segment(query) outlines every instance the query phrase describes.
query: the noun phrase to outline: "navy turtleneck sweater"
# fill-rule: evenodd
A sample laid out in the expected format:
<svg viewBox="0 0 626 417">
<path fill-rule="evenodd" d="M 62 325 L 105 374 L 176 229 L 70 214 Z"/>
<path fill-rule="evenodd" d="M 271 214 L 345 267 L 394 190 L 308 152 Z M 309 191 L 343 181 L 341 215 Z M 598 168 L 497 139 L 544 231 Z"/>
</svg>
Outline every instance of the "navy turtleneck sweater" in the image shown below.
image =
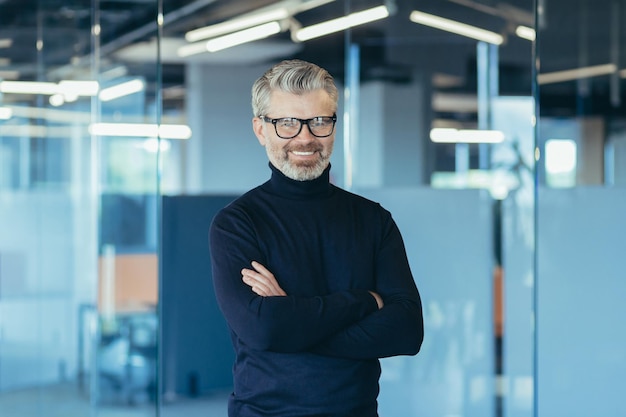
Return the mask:
<svg viewBox="0 0 626 417">
<path fill-rule="evenodd" d="M 329 166 L 317 180 L 297 181 L 288 178 L 270 164 L 272 175 L 270 180 L 248 192 L 220 211 L 213 220 L 210 231 L 210 245 L 214 285 L 218 303 L 228 323 L 236 356 L 234 367 L 234 390 L 229 402 L 229 417 L 264 417 L 337 416 L 377 417 L 378 382 L 380 374 L 379 358 L 397 355 L 412 355 L 418 353 L 423 337 L 423 323 L 420 297 L 411 273 L 400 233 L 389 212 L 376 203 L 337 187 L 329 182 Z M 272 272 L 288 296 L 262 297 L 257 295 L 241 280 L 241 269 L 251 267 L 251 261 L 258 261 Z M 368 290 L 376 291 L 385 301 L 381 310 Z"/>
</svg>

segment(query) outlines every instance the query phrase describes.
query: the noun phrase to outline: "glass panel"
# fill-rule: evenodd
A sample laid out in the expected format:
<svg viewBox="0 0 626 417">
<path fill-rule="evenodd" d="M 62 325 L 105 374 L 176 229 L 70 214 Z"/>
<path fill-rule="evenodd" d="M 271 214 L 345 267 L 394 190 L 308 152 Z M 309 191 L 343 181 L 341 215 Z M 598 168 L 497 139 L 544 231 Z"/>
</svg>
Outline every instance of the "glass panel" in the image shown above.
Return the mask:
<svg viewBox="0 0 626 417">
<path fill-rule="evenodd" d="M 158 161 L 160 144 L 158 127 L 161 122 L 159 42 L 157 19 L 159 7 L 157 1 L 120 3 L 110 7 L 103 6 L 94 16 L 99 27 L 96 50 L 96 70 L 100 87 L 96 119 L 90 130 L 99 140 L 100 224 L 99 247 L 99 288 L 98 307 L 100 323 L 97 350 L 97 376 L 94 382 L 99 413 L 104 413 L 128 406 L 128 415 L 155 415 L 157 408 L 158 273 L 157 240 L 159 176 Z"/>
<path fill-rule="evenodd" d="M 67 401 L 63 406 L 79 414 L 89 415 L 90 373 L 95 358 L 97 277 L 98 199 L 93 185 L 97 177 L 94 143 L 87 130 L 90 119 L 90 93 L 76 87 L 94 87 L 90 84 L 73 85 L 61 84 L 62 80 L 87 80 L 68 73 L 71 57 L 90 53 L 90 14 L 81 14 L 80 8 L 60 8 L 32 1 L 27 9 L 18 2 L 3 2 L 0 6 L 0 106 L 5 116 L 0 118 L 0 408 L 0 414 L 16 416 L 43 416 L 58 412 L 60 397 Z M 85 39 L 86 44 L 76 43 L 76 50 L 58 47 L 69 39 Z M 55 105 L 62 96 L 67 103 L 62 110 Z"/>
<path fill-rule="evenodd" d="M 620 394 L 621 376 L 626 370 L 626 357 L 621 348 L 626 340 L 626 331 L 615 324 L 626 317 L 626 309 L 621 299 L 626 289 L 624 277 L 623 237 L 626 231 L 623 213 L 626 209 L 624 142 L 626 135 L 626 46 L 626 29 L 623 24 L 626 13 L 626 5 L 621 1 L 606 2 L 545 0 L 539 16 L 538 60 L 541 64 L 538 76 L 539 110 L 537 146 L 541 156 L 537 166 L 539 188 L 537 214 L 537 346 L 538 412 L 542 415 L 559 415 L 578 416 L 626 413 L 626 408 Z"/>
<path fill-rule="evenodd" d="M 155 414 L 156 391 L 157 216 L 158 154 L 145 149 L 147 140 L 158 136 L 149 125 L 136 135 L 128 125 L 124 127 L 122 135 L 102 132 L 103 123 L 140 123 L 156 125 L 159 119 L 159 83 L 156 46 L 145 46 L 137 60 L 124 58 L 126 49 L 157 35 L 157 1 L 108 4 L 93 8 L 92 2 L 23 2 L 6 0 L 0 6 L 0 414 L 15 416 L 84 415 L 109 415 L 129 406 L 127 415 Z M 129 36 L 129 27 L 143 29 Z M 132 80 L 120 90 L 111 89 Z"/>
<path fill-rule="evenodd" d="M 390 209 L 401 227 L 416 280 L 424 295 L 426 338 L 418 357 L 383 359 L 380 402 L 381 415 L 450 415 L 477 416 L 528 415 L 532 412 L 532 334 L 531 324 L 533 259 L 534 160 L 533 107 L 531 76 L 532 42 L 515 35 L 514 29 L 523 23 L 532 33 L 533 13 L 529 4 L 510 4 L 512 15 L 476 2 L 423 1 L 416 5 L 399 4 L 396 13 L 379 25 L 352 31 L 351 45 L 355 79 L 347 83 L 350 97 L 357 97 L 352 105 L 350 143 L 354 167 L 351 186 Z M 487 40 L 479 40 L 442 30 L 436 23 L 442 18 L 492 31 Z M 499 34 L 506 34 L 506 42 L 500 43 Z"/>
</svg>

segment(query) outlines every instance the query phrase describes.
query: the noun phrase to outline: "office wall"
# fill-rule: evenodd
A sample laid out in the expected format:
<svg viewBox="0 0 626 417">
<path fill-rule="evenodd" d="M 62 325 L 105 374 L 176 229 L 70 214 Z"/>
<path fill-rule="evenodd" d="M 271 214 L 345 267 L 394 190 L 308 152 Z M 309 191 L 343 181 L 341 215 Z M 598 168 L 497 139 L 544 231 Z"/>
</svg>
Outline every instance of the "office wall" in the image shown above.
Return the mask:
<svg viewBox="0 0 626 417">
<path fill-rule="evenodd" d="M 188 115 L 188 123 L 193 132 L 193 138 L 186 143 L 185 159 L 183 166 L 186 171 L 184 191 L 191 193 L 214 192 L 219 193 L 240 192 L 258 184 L 260 180 L 268 177 L 269 171 L 266 164 L 265 150 L 258 142 L 252 131 L 252 113 L 250 101 L 250 90 L 255 79 L 262 74 L 265 68 L 256 65 L 246 66 L 211 65 L 190 63 L 186 68 L 187 89 L 188 93 L 186 106 Z"/>
<path fill-rule="evenodd" d="M 425 131 L 430 129 L 424 109 L 425 95 L 422 83 L 416 82 L 399 85 L 380 81 L 370 81 L 360 86 L 359 97 L 358 114 L 351 116 L 359 119 L 359 127 L 354 136 L 354 163 L 353 167 L 354 187 L 359 188 L 416 186 L 424 183 L 424 143 Z M 410 117 L 406 117 L 408 109 Z"/>
<path fill-rule="evenodd" d="M 232 365 L 234 356 L 226 323 L 217 305 L 213 289 L 208 239 L 209 225 L 217 211 L 233 200 L 234 196 L 223 195 L 219 196 L 176 196 L 163 198 L 162 248 L 160 256 L 161 282 L 161 320 L 163 364 L 161 371 L 165 400 L 181 397 L 191 397 L 209 394 L 216 391 L 232 389 Z"/>
</svg>

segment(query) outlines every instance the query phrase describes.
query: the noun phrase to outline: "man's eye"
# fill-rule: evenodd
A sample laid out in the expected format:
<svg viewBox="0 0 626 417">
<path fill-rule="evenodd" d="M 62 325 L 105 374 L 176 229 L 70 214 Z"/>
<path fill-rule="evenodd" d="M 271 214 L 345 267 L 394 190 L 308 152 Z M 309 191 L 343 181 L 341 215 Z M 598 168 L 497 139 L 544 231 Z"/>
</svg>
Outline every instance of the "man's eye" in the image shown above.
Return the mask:
<svg viewBox="0 0 626 417">
<path fill-rule="evenodd" d="M 288 128 L 297 126 L 297 122 L 298 123 L 296 119 L 288 118 L 284 118 L 286 119 L 280 119 L 278 122 L 278 123 L 281 127 L 285 127 Z"/>
</svg>

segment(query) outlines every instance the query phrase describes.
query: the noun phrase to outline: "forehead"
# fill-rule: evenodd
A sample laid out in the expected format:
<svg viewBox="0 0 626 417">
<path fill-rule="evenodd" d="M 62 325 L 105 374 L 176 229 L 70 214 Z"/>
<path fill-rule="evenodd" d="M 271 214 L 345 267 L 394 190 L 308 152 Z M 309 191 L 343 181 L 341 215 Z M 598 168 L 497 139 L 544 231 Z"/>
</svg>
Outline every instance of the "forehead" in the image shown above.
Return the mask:
<svg viewBox="0 0 626 417">
<path fill-rule="evenodd" d="M 335 110 L 335 104 L 326 91 L 322 89 L 314 90 L 313 91 L 301 94 L 295 94 L 278 90 L 271 91 L 270 100 L 270 112 L 273 117 L 282 117 L 291 116 L 295 117 L 306 118 L 323 115 L 331 115 Z"/>
</svg>

